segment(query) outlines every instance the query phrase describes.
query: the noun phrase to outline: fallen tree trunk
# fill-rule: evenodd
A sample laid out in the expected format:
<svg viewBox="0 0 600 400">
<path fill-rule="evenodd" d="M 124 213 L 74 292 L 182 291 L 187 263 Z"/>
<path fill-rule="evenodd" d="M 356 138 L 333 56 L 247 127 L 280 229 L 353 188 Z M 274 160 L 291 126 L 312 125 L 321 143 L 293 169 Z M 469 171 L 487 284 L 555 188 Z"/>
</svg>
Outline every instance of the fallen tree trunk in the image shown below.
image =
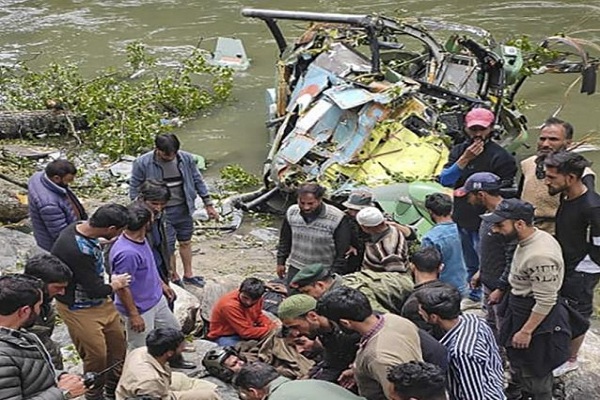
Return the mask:
<svg viewBox="0 0 600 400">
<path fill-rule="evenodd" d="M 54 110 L 38 110 L 34 111 L 0 111 L 0 139 L 30 138 L 34 136 L 45 134 L 73 134 L 80 130 L 88 130 L 89 126 L 85 117 L 71 114 L 67 112 Z"/>
</svg>

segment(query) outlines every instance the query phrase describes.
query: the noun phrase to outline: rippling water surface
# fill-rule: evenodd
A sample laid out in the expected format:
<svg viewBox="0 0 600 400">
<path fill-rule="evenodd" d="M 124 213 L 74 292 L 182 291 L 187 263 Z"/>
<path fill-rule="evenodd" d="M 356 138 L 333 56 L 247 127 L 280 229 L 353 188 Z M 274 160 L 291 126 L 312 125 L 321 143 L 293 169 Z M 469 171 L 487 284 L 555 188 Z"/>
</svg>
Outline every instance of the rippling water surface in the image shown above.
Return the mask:
<svg viewBox="0 0 600 400">
<path fill-rule="evenodd" d="M 207 116 L 187 124 L 180 133 L 185 149 L 205 155 L 219 165 L 236 162 L 258 173 L 267 150 L 265 126 L 264 90 L 274 83 L 275 45 L 263 22 L 242 18 L 239 11 L 244 7 L 350 13 L 401 13 L 407 16 L 432 17 L 480 26 L 492 32 L 498 41 L 516 33 L 530 35 L 534 40 L 559 32 L 590 30 L 579 35 L 600 42 L 600 23 L 600 1 L 495 1 L 489 5 L 471 0 L 451 1 L 443 0 L 396 1 L 374 0 L 339 1 L 333 0 L 306 0 L 302 2 L 261 0 L 243 2 L 232 0 L 125 0 L 92 1 L 50 0 L 0 0 L 0 63 L 31 59 L 38 65 L 65 59 L 78 63 L 87 75 L 105 66 L 124 64 L 124 49 L 128 41 L 137 40 L 144 42 L 163 64 L 169 64 L 186 55 L 202 40 L 202 47 L 212 50 L 217 36 L 233 36 L 243 40 L 248 54 L 252 59 L 252 68 L 235 76 L 235 103 L 210 112 Z M 562 100 L 564 91 L 573 80 L 573 76 L 539 76 L 528 82 L 520 94 L 533 106 L 526 113 L 534 127 L 551 113 Z M 585 96 L 574 90 L 561 116 L 572 121 L 578 132 L 600 131 L 600 95 Z M 283 25 L 292 37 L 298 30 L 298 23 Z"/>
</svg>

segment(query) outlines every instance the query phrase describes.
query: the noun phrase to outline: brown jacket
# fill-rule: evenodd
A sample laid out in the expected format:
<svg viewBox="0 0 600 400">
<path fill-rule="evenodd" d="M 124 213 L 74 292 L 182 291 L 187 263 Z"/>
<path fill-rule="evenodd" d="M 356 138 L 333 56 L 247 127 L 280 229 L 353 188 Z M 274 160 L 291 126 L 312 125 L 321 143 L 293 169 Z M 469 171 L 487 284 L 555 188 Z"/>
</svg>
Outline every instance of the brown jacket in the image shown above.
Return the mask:
<svg viewBox="0 0 600 400">
<path fill-rule="evenodd" d="M 162 400 L 176 400 L 181 397 L 174 392 L 178 388 L 172 388 L 172 373 L 171 368 L 167 365 L 162 365 L 152 356 L 148 352 L 146 347 L 141 347 L 132 351 L 127 355 L 120 380 L 116 390 L 116 400 L 123 400 L 143 395 Z M 208 382 L 204 382 L 207 386 L 211 386 L 213 390 L 218 386 Z"/>
<path fill-rule="evenodd" d="M 415 360 L 422 361 L 421 344 L 417 327 L 409 320 L 393 314 L 383 314 L 384 322 L 380 330 L 375 333 L 365 342 L 365 338 L 361 339 L 361 344 L 356 356 L 354 364 L 355 379 L 357 383 L 360 394 L 370 400 L 385 400 L 390 398 L 387 373 L 391 366 Z"/>
</svg>

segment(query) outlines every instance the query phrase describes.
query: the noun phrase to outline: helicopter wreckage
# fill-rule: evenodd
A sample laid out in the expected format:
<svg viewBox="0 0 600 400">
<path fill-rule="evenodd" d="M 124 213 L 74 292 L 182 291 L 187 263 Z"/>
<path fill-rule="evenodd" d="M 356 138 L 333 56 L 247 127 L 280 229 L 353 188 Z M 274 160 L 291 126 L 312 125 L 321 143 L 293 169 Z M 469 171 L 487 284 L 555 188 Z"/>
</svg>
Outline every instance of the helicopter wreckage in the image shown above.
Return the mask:
<svg viewBox="0 0 600 400">
<path fill-rule="evenodd" d="M 237 198 L 237 205 L 244 209 L 282 209 L 299 184 L 308 181 L 318 182 L 329 189 L 329 200 L 339 203 L 354 187 L 369 187 L 385 210 L 405 223 L 414 224 L 429 217 L 416 206 L 428 193 L 444 190 L 435 180 L 447 160 L 450 146 L 464 140 L 463 121 L 466 112 L 473 107 L 488 107 L 496 114 L 494 140 L 513 152 L 527 140 L 527 121 L 518 109 L 514 98 L 527 76 L 525 67 L 536 64 L 537 72 L 564 72 L 581 74 L 582 92 L 592 94 L 595 90 L 598 58 L 590 58 L 584 47 L 593 43 L 566 37 L 547 38 L 539 47 L 546 50 L 557 44 L 575 48 L 574 52 L 547 51 L 524 59 L 520 49 L 506 44 L 498 44 L 487 31 L 475 27 L 438 21 L 410 19 L 402 20 L 376 15 L 332 14 L 252 9 L 243 9 L 242 15 L 263 20 L 273 35 L 279 51 L 276 87 L 267 91 L 271 145 L 263 173 L 264 188 Z M 311 25 L 292 43 L 288 43 L 278 24 L 280 20 L 309 21 Z"/>
</svg>

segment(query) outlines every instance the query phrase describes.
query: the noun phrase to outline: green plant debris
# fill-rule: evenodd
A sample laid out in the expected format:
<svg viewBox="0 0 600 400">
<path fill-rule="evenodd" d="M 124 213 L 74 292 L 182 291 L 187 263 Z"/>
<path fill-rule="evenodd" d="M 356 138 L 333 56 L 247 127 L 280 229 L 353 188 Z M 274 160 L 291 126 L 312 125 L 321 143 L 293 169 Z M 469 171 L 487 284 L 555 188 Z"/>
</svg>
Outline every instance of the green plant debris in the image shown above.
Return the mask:
<svg viewBox="0 0 600 400">
<path fill-rule="evenodd" d="M 83 132 L 70 132 L 75 136 L 79 136 L 85 145 L 114 159 L 126 154 L 136 155 L 151 147 L 155 135 L 173 129 L 168 120 L 176 116 L 183 119 L 196 116 L 200 110 L 226 101 L 231 95 L 233 70 L 207 65 L 203 51 L 197 49 L 175 69 L 156 69 L 154 60 L 146 54 L 145 46 L 137 41 L 126 46 L 128 67 L 121 70 L 110 68 L 100 72 L 96 78 L 86 80 L 74 64 L 51 63 L 42 71 L 34 71 L 22 62 L 15 67 L 0 66 L 0 91 L 3 97 L 0 110 L 14 111 L 37 110 L 48 108 L 61 112 L 68 112 L 74 116 L 84 116 L 91 130 Z M 131 74 L 146 69 L 141 78 L 131 79 Z"/>
<path fill-rule="evenodd" d="M 259 186 L 261 182 L 257 176 L 244 170 L 240 165 L 232 164 L 224 167 L 220 170 L 220 174 L 222 182 L 222 186 L 224 190 L 234 192 L 241 192 L 245 190 Z"/>
<path fill-rule="evenodd" d="M 507 40 L 505 44 L 509 46 L 513 46 L 520 49 L 523 53 L 524 63 L 520 73 L 523 76 L 531 76 L 540 68 L 544 65 L 560 58 L 561 52 L 533 43 L 527 34 L 513 37 Z"/>
</svg>

